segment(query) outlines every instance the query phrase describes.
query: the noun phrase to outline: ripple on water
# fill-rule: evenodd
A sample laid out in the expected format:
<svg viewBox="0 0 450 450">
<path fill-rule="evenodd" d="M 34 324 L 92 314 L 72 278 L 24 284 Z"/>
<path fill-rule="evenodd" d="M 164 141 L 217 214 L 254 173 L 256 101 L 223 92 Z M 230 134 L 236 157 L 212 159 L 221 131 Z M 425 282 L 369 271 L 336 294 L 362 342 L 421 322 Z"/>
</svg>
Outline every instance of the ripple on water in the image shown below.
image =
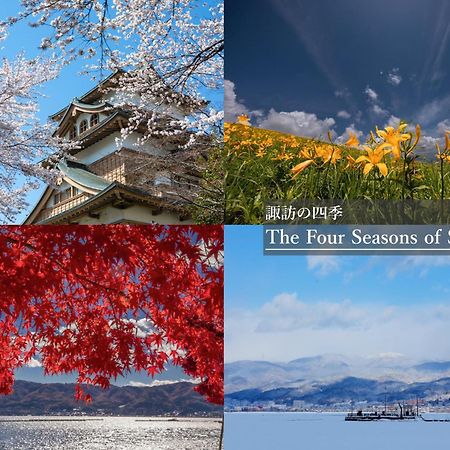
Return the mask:
<svg viewBox="0 0 450 450">
<path fill-rule="evenodd" d="M 142 421 L 142 419 L 118 417 L 109 417 L 99 421 L 75 422 L 52 421 L 40 422 L 2 422 L 0 430 L 0 450 L 98 450 L 102 449 L 113 450 L 209 450 L 218 448 L 221 425 L 217 419 L 190 419 L 173 421 L 155 420 Z M 3 419 L 10 420 L 15 418 L 9 417 Z"/>
</svg>

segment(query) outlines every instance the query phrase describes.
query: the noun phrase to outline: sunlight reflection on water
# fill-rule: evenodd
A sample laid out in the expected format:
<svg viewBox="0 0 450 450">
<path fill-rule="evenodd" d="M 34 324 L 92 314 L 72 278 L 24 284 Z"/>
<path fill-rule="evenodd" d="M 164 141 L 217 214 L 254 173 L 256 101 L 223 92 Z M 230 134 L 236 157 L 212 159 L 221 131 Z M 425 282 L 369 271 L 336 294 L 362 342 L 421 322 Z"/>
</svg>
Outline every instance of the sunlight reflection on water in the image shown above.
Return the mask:
<svg viewBox="0 0 450 450">
<path fill-rule="evenodd" d="M 143 418 L 107 417 L 100 421 L 74 422 L 0 422 L 0 449 L 11 450 L 29 450 L 33 449 L 52 450 L 97 450 L 101 449 L 114 450 L 210 450 L 218 448 L 221 425 L 218 419 L 179 419 L 175 421 L 168 421 L 157 419 L 149 419 L 143 422 Z M 3 417 L 2 420 L 11 420 L 15 417 Z"/>
</svg>

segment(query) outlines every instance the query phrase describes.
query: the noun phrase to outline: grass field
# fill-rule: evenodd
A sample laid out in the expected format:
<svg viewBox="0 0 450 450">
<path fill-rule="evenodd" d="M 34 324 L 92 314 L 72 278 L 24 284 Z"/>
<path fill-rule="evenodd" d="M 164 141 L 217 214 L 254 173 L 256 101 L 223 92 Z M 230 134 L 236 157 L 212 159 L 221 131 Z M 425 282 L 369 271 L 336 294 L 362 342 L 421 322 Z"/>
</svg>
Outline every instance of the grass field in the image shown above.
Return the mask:
<svg viewBox="0 0 450 450">
<path fill-rule="evenodd" d="M 414 151 L 420 139 L 420 126 L 413 132 L 405 132 L 406 123 L 395 129 L 391 127 L 371 133 L 369 141 L 362 146 L 355 137 L 351 135 L 346 145 L 337 145 L 330 141 L 325 142 L 252 127 L 241 123 L 225 123 L 225 163 L 226 223 L 262 223 L 265 200 L 291 201 L 305 199 L 433 199 L 450 198 L 449 166 L 450 152 L 447 133 L 445 148 L 437 150 L 436 162 L 421 161 Z"/>
</svg>

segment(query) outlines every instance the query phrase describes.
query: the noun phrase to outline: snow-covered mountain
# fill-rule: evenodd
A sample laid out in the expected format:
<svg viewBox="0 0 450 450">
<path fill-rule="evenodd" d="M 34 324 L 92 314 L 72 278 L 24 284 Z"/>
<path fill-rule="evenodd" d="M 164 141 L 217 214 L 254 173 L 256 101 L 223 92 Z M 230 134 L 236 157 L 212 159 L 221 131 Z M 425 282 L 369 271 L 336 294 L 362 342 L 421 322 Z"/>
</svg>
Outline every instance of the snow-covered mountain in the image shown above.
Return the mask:
<svg viewBox="0 0 450 450">
<path fill-rule="evenodd" d="M 380 381 L 392 381 L 397 380 L 403 383 L 427 382 L 445 377 L 450 377 L 450 361 L 416 361 L 399 354 L 388 353 L 374 356 L 362 357 L 350 357 L 342 355 L 330 354 L 301 358 L 285 363 L 280 363 L 261 361 L 241 361 L 225 364 L 225 390 L 227 394 L 247 389 L 258 389 L 264 391 L 280 388 L 300 388 L 311 383 L 330 384 L 349 377 Z"/>
<path fill-rule="evenodd" d="M 329 384 L 316 382 L 306 383 L 302 386 L 296 387 L 281 387 L 267 390 L 249 389 L 227 394 L 225 398 L 225 407 L 232 407 L 237 405 L 270 402 L 292 406 L 294 401 L 301 401 L 305 405 L 324 408 L 332 408 L 337 406 L 350 408 L 352 404 L 382 404 L 386 401 L 391 405 L 400 402 L 413 402 L 417 399 L 420 399 L 421 404 L 445 406 L 450 406 L 450 378 L 443 378 L 428 382 L 405 383 L 398 381 L 381 381 L 352 377 L 347 377 Z"/>
</svg>

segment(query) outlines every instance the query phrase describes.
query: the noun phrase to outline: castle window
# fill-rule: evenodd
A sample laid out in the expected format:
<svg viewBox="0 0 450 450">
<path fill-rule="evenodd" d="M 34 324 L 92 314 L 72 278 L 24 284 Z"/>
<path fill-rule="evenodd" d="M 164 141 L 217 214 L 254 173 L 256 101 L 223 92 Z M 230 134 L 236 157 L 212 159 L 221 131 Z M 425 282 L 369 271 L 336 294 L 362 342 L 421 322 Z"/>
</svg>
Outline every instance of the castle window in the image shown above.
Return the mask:
<svg viewBox="0 0 450 450">
<path fill-rule="evenodd" d="M 99 122 L 99 114 L 97 113 L 95 114 L 93 114 L 90 119 L 90 126 L 92 127 L 98 124 Z"/>
<path fill-rule="evenodd" d="M 82 120 L 79 126 L 79 130 L 80 134 L 84 133 L 88 128 L 88 125 L 87 120 L 83 120 L 83 122 Z"/>
<path fill-rule="evenodd" d="M 80 194 L 80 190 L 77 188 L 72 186 L 62 191 L 55 193 L 53 203 L 55 205 L 57 205 L 79 194 Z"/>
<path fill-rule="evenodd" d="M 77 130 L 76 126 L 73 126 L 73 127 L 70 132 L 69 137 L 71 139 L 75 139 L 77 135 Z"/>
<path fill-rule="evenodd" d="M 56 205 L 60 203 L 61 203 L 61 194 L 63 193 L 59 192 L 54 195 L 54 202 L 53 200 L 54 205 Z"/>
</svg>

